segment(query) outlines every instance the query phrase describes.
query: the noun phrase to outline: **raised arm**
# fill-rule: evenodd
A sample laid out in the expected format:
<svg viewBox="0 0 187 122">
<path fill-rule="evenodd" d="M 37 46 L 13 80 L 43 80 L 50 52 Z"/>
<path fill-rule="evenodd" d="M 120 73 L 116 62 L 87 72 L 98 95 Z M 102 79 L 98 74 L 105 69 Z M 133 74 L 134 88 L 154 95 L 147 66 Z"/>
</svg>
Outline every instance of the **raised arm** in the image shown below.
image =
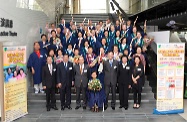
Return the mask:
<svg viewBox="0 0 187 122">
<path fill-rule="evenodd" d="M 134 27 L 137 21 L 138 17 L 139 16 L 137 16 L 134 22 L 134 26 L 133 24 Z"/>
<path fill-rule="evenodd" d="M 146 24 L 147 20 L 145 20 L 144 25 L 144 35 L 146 32 Z"/>
</svg>

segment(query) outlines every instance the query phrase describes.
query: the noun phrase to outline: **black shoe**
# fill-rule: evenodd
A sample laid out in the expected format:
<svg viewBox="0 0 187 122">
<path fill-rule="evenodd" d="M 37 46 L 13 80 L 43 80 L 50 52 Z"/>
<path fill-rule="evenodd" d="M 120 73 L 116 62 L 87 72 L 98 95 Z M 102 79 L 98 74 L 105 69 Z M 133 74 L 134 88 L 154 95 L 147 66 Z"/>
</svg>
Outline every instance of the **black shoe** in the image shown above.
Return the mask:
<svg viewBox="0 0 187 122">
<path fill-rule="evenodd" d="M 76 106 L 75 110 L 76 108 L 76 110 L 80 108 L 80 106 Z"/>
<path fill-rule="evenodd" d="M 86 108 L 84 105 L 83 109 L 85 110 Z"/>
<path fill-rule="evenodd" d="M 66 106 L 67 108 L 71 110 L 72 109 L 71 106 Z"/>
<path fill-rule="evenodd" d="M 47 111 L 50 111 L 50 108 L 48 106 Z"/>
<path fill-rule="evenodd" d="M 51 109 L 57 110 L 59 109 L 55 106 L 50 108 L 53 108 Z"/>
<path fill-rule="evenodd" d="M 127 109 L 128 111 L 128 107 L 124 107 L 126 111 Z"/>
<path fill-rule="evenodd" d="M 112 107 L 113 110 L 115 110 L 115 107 Z"/>
<path fill-rule="evenodd" d="M 65 107 L 63 106 L 62 105 L 61 110 L 65 110 Z"/>
<path fill-rule="evenodd" d="M 119 107 L 120 109 L 124 107 L 122 106 Z"/>
</svg>

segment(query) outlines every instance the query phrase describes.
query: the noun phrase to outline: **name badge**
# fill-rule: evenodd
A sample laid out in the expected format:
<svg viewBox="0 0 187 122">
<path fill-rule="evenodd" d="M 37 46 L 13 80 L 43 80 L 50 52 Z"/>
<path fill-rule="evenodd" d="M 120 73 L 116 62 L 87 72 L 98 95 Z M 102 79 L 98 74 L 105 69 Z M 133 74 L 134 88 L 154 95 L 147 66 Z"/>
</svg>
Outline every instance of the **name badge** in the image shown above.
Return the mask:
<svg viewBox="0 0 187 122">
<path fill-rule="evenodd" d="M 141 71 L 141 68 L 138 68 L 137 71 Z"/>
<path fill-rule="evenodd" d="M 69 70 L 72 70 L 72 67 L 69 67 Z"/>
<path fill-rule="evenodd" d="M 127 65 L 126 70 L 129 70 L 131 68 L 128 66 Z"/>
<path fill-rule="evenodd" d="M 40 58 L 43 58 L 43 55 L 40 55 Z"/>
<path fill-rule="evenodd" d="M 57 69 L 53 69 L 54 73 L 56 70 Z"/>
<path fill-rule="evenodd" d="M 116 67 L 118 66 L 114 66 L 114 69 L 118 68 Z"/>
<path fill-rule="evenodd" d="M 87 70 L 84 70 L 84 73 L 87 73 Z"/>
</svg>

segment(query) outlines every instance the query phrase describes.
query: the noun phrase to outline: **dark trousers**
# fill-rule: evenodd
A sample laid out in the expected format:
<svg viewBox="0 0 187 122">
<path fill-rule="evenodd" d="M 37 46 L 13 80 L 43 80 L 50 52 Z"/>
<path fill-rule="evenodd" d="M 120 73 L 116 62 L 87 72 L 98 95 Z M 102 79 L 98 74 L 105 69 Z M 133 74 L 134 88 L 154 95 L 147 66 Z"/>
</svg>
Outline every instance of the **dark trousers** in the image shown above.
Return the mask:
<svg viewBox="0 0 187 122">
<path fill-rule="evenodd" d="M 141 104 L 141 92 L 139 92 L 139 90 L 135 88 L 133 90 L 134 104 Z M 138 98 L 138 102 L 137 100 Z"/>
<path fill-rule="evenodd" d="M 82 90 L 82 96 L 83 102 L 82 106 L 85 107 L 86 107 L 87 101 L 86 93 L 87 87 L 83 87 L 83 86 L 82 82 L 80 87 L 76 87 L 76 102 L 77 106 L 81 106 L 81 101 L 80 96 Z"/>
<path fill-rule="evenodd" d="M 123 84 L 119 84 L 119 94 L 120 106 L 127 107 L 128 107 L 128 101 L 129 93 L 128 90 L 129 92 L 128 85 Z"/>
<path fill-rule="evenodd" d="M 64 106 L 70 106 L 71 102 L 71 87 L 70 86 L 66 86 L 60 89 L 60 97 L 61 103 L 61 107 Z"/>
<path fill-rule="evenodd" d="M 111 85 L 105 85 L 105 89 L 106 99 L 105 106 L 108 106 L 108 101 L 110 89 L 111 87 L 112 95 L 111 107 L 115 107 L 116 99 L 116 85 L 109 84 Z"/>
<path fill-rule="evenodd" d="M 46 107 L 52 107 L 56 106 L 56 102 L 55 93 L 55 88 L 46 88 L 45 92 L 46 90 L 46 104 L 47 102 Z"/>
</svg>

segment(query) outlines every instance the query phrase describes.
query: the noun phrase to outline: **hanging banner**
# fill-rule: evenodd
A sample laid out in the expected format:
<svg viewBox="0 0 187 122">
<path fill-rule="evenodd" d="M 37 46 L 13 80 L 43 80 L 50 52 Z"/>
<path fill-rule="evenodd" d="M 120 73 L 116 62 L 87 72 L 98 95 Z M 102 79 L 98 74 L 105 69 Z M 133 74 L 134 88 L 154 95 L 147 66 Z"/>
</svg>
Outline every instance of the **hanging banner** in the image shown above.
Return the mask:
<svg viewBox="0 0 187 122">
<path fill-rule="evenodd" d="M 26 47 L 24 46 L 21 46 L 17 47 L 4 47 L 3 49 L 3 53 L 4 77 L 4 116 L 5 122 L 9 122 L 19 118 L 27 114 L 27 89 L 26 72 L 25 74 L 26 68 Z"/>
<path fill-rule="evenodd" d="M 166 44 L 157 44 L 157 103 L 156 108 L 153 113 L 156 114 L 167 114 L 182 113 L 184 112 L 183 105 L 183 98 L 184 78 L 184 60 L 185 48 L 185 44 L 181 43 L 170 43 Z"/>
</svg>

